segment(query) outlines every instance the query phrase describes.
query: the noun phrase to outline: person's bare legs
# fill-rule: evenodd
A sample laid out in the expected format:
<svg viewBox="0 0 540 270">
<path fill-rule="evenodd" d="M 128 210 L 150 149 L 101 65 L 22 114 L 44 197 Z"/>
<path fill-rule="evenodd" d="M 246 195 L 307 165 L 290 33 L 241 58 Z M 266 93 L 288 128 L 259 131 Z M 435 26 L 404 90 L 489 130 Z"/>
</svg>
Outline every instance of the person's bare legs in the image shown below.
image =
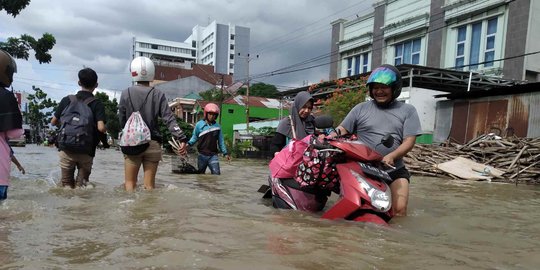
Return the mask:
<svg viewBox="0 0 540 270">
<path fill-rule="evenodd" d="M 137 182 L 138 170 L 139 172 L 140 164 L 138 165 L 125 161 L 124 165 L 125 169 L 125 187 L 126 191 L 131 192 L 135 190 Z"/>
<path fill-rule="evenodd" d="M 144 185 L 145 189 L 150 190 L 155 188 L 155 178 L 157 171 L 159 162 L 149 162 L 147 161 L 143 163 L 144 177 Z"/>
<path fill-rule="evenodd" d="M 392 207 L 396 216 L 407 216 L 407 210 L 409 191 L 409 182 L 404 178 L 399 178 L 394 181 L 390 185 L 392 196 Z"/>
</svg>

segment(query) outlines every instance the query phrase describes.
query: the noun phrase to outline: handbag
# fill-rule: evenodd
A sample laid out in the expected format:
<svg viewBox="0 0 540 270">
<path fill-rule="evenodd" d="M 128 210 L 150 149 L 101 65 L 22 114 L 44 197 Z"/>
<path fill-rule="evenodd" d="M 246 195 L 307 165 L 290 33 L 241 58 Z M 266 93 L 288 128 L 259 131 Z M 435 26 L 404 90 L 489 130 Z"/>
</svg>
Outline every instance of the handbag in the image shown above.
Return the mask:
<svg viewBox="0 0 540 270">
<path fill-rule="evenodd" d="M 298 166 L 302 161 L 303 155 L 309 144 L 312 135 L 310 135 L 301 140 L 292 139 L 286 147 L 285 147 L 279 152 L 274 157 L 270 162 L 269 167 L 271 172 L 271 176 L 275 178 L 292 178 L 295 176 Z"/>
<path fill-rule="evenodd" d="M 339 187 L 339 175 L 336 166 L 340 151 L 336 151 L 335 149 L 318 149 L 314 147 L 318 142 L 316 137 L 311 136 L 309 144 L 303 154 L 302 159 L 299 165 L 294 178 L 301 187 L 308 187 L 334 190 Z"/>
</svg>

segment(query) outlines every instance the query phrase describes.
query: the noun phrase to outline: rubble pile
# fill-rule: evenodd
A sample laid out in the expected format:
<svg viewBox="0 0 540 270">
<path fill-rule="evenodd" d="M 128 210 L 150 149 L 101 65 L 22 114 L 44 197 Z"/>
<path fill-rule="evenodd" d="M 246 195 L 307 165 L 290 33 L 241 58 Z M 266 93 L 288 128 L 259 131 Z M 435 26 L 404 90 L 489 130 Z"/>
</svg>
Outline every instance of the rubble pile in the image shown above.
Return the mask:
<svg viewBox="0 0 540 270">
<path fill-rule="evenodd" d="M 460 157 L 468 159 L 486 166 L 486 172 L 477 172 L 483 175 L 489 174 L 489 167 L 497 169 L 503 172 L 501 176 L 494 176 L 490 181 L 499 182 L 535 184 L 540 184 L 540 138 L 525 138 L 511 137 L 503 138 L 492 133 L 488 133 L 480 136 L 463 145 L 450 142 L 443 145 L 428 145 L 416 144 L 414 148 L 404 159 L 411 174 L 415 175 L 436 176 L 442 176 L 461 179 L 455 175 L 444 171 L 438 168 L 437 165 Z"/>
</svg>

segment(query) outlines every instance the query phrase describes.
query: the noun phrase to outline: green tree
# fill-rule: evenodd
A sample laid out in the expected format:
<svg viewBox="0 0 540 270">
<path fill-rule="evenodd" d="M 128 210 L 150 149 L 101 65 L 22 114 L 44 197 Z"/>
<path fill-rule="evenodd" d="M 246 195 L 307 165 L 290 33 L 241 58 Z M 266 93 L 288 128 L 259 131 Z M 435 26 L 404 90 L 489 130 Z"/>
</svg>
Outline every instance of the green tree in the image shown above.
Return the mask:
<svg viewBox="0 0 540 270">
<path fill-rule="evenodd" d="M 213 88 L 206 91 L 200 92 L 199 95 L 203 100 L 208 101 L 219 102 L 228 98 L 232 96 L 228 93 L 224 91 L 222 92 L 220 88 Z"/>
<path fill-rule="evenodd" d="M 35 57 L 39 62 L 40 64 L 45 63 L 50 63 L 52 57 L 49 52 L 53 47 L 55 45 L 56 41 L 53 35 L 49 33 L 45 33 L 42 37 L 37 40 L 33 37 L 24 33 L 20 38 L 9 37 L 6 42 L 0 42 L 0 49 L 7 51 L 9 53 L 16 58 L 28 60 L 29 56 L 29 51 L 32 50 L 35 52 Z M 4 10 L 15 18 L 30 2 L 30 0 L 0 0 L 0 11 Z"/>
<path fill-rule="evenodd" d="M 36 141 L 37 135 L 41 133 L 42 129 L 50 123 L 51 117 L 53 113 L 53 109 L 57 106 L 57 102 L 47 98 L 47 94 L 39 88 L 32 86 L 32 89 L 36 92 L 28 96 L 28 112 L 23 112 L 23 116 L 27 119 L 27 123 L 31 126 L 33 139 Z"/>
<path fill-rule="evenodd" d="M 168 141 L 171 140 L 172 136 L 169 130 L 162 120 L 160 119 L 159 118 L 158 123 L 160 132 L 162 136 L 163 143 L 163 147 L 169 151 L 172 151 L 172 147 L 169 143 Z M 193 125 L 192 127 L 189 123 L 185 122 L 179 118 L 175 118 L 179 126 L 182 130 L 188 139 L 190 139 L 192 135 L 193 129 Z"/>
<path fill-rule="evenodd" d="M 277 89 L 274 85 L 267 84 L 260 82 L 252 85 L 251 84 L 249 89 L 250 93 L 250 96 L 254 96 L 270 98 L 274 98 L 278 97 L 280 92 Z M 240 88 L 237 93 L 241 95 L 246 95 L 247 89 L 245 88 Z"/>
<path fill-rule="evenodd" d="M 352 108 L 359 103 L 365 101 L 367 90 L 365 86 L 366 78 L 361 78 L 357 80 L 337 80 L 333 86 L 336 87 L 331 95 L 324 101 L 321 109 L 324 113 L 332 116 L 334 120 L 334 123 L 341 123 L 342 121 Z M 315 85 L 310 87 L 310 91 L 317 88 L 319 88 Z"/>
<path fill-rule="evenodd" d="M 121 129 L 118 116 L 118 103 L 116 98 L 110 100 L 107 94 L 98 91 L 95 95 L 96 99 L 100 100 L 104 105 L 105 109 L 106 123 L 108 133 L 110 134 L 113 140 L 117 138 L 119 133 Z"/>
</svg>

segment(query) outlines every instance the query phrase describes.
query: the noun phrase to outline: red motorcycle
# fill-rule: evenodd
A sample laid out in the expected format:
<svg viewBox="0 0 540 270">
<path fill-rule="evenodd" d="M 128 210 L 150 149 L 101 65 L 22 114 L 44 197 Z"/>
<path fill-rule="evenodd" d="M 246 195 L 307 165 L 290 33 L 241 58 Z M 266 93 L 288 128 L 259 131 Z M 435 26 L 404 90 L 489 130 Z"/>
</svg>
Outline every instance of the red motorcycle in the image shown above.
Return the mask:
<svg viewBox="0 0 540 270">
<path fill-rule="evenodd" d="M 338 136 L 337 138 L 324 140 L 315 144 L 314 148 L 320 151 L 333 151 L 338 153 L 341 157 L 335 166 L 339 176 L 339 189 L 333 190 L 339 194 L 337 201 L 323 212 L 322 218 L 331 219 L 342 219 L 386 225 L 394 215 L 391 207 L 392 201 L 390 188 L 386 182 L 391 180 L 382 163 L 382 156 L 365 144 L 353 139 L 342 138 Z M 302 187 L 293 179 L 269 178 L 269 186 L 263 185 L 259 191 L 265 193 L 264 198 L 272 198 L 274 207 L 309 211 L 313 212 L 324 209 L 329 191 L 311 187 Z M 321 128 L 329 127 L 328 123 L 334 122 L 325 118 L 316 120 L 316 127 Z M 386 135 L 381 141 L 382 146 L 389 147 L 394 143 L 392 135 Z"/>
</svg>

